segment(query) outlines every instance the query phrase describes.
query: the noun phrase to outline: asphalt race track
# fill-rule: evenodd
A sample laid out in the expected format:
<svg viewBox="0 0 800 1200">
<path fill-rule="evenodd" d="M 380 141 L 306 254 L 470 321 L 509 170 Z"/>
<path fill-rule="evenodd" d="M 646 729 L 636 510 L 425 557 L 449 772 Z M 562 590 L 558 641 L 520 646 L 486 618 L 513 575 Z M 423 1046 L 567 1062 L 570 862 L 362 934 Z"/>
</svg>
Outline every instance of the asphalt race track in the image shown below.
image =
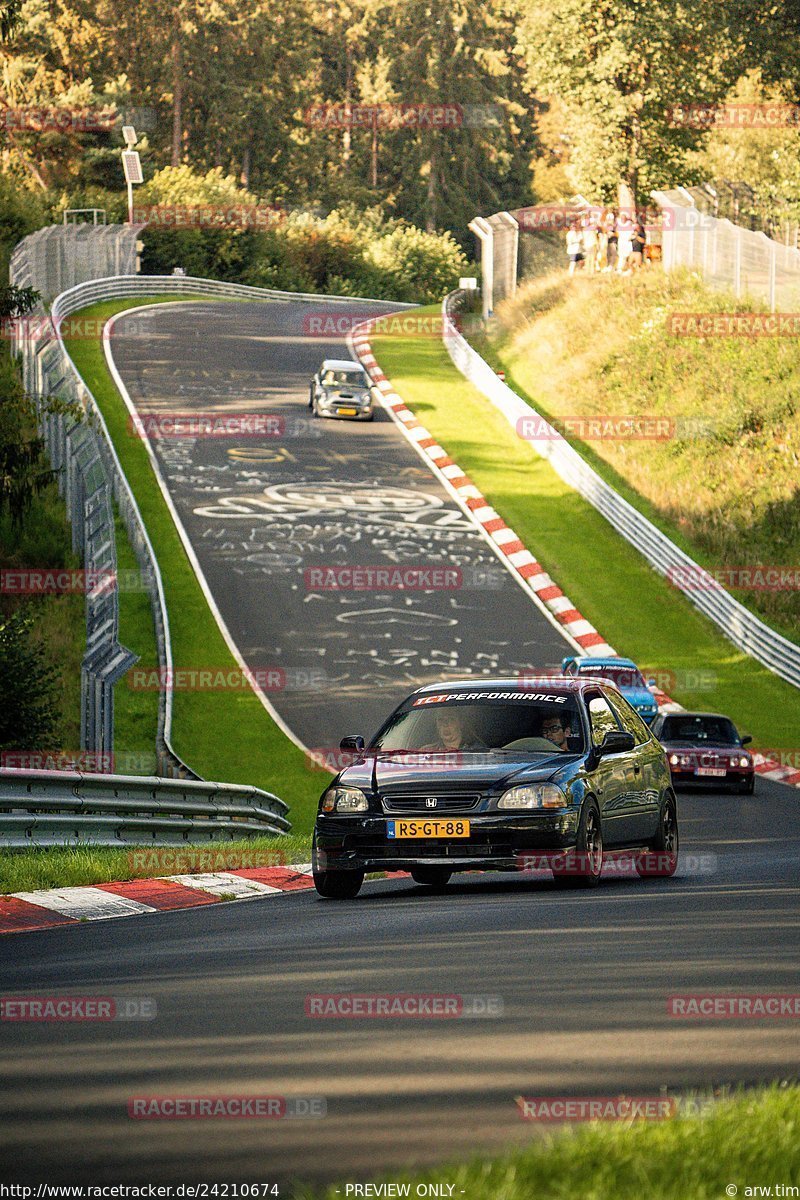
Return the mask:
<svg viewBox="0 0 800 1200">
<path fill-rule="evenodd" d="M 484 1148 L 536 1137 L 536 1127 L 518 1118 L 515 1096 L 637 1095 L 797 1076 L 800 1058 L 796 1021 L 778 1019 L 686 1021 L 667 1016 L 667 996 L 678 992 L 796 992 L 800 917 L 798 796 L 786 787 L 758 780 L 754 797 L 680 796 L 684 862 L 673 881 L 609 880 L 590 893 L 564 892 L 549 882 L 471 874 L 439 897 L 403 878 L 368 882 L 355 902 L 329 902 L 312 892 L 5 937 L 2 941 L 1 994 L 58 993 L 153 997 L 158 1015 L 150 1022 L 0 1024 L 0 1145 L 7 1181 L 119 1182 L 365 1180 L 377 1171 L 415 1163 L 443 1163 Z M 502 998 L 503 1016 L 483 1019 L 318 1019 L 304 1015 L 308 992 L 488 994 Z M 126 1114 L 130 1096 L 229 1094 L 325 1096 L 328 1116 L 317 1120 L 132 1120 Z"/>
<path fill-rule="evenodd" d="M 572 892 L 541 878 L 470 874 L 437 896 L 403 876 L 367 882 L 354 902 L 322 901 L 311 891 L 8 936 L 0 940 L 0 994 L 141 997 L 155 1005 L 152 1020 L 0 1023 L 0 1152 L 6 1183 L 362 1182 L 380 1172 L 418 1164 L 435 1165 L 538 1136 L 539 1126 L 520 1120 L 516 1096 L 650 1096 L 800 1075 L 798 1023 L 789 1019 L 679 1020 L 668 1013 L 671 994 L 796 993 L 800 943 L 800 794 L 759 778 L 754 795 L 680 794 L 681 866 L 674 880 L 607 877 L 594 892 Z M 510 577 L 382 413 L 370 426 L 306 421 L 307 380 L 322 357 L 343 354 L 342 346 L 304 337 L 301 305 L 203 304 L 126 316 L 114 340 L 116 359 L 135 401 L 145 412 L 266 411 L 282 414 L 293 433 L 282 440 L 159 442 L 158 453 L 172 494 L 221 610 L 250 667 L 282 666 L 295 684 L 270 696 L 281 714 L 308 745 L 326 745 L 345 732 L 372 728 L 395 700 L 420 681 L 474 671 L 507 672 L 558 661 L 566 644 Z M 342 594 L 313 599 L 303 585 L 303 569 L 319 562 L 393 563 L 455 562 L 477 586 L 427 595 Z M 500 1015 L 437 1019 L 319 1019 L 305 1014 L 308 994 L 349 993 L 490 996 L 501 1003 Z M 133 1097 L 238 1095 L 324 1097 L 326 1116 L 280 1120 L 136 1120 L 127 1115 Z M 300 670 L 321 670 L 316 688 L 304 685 Z M 497 584 L 478 586 L 491 567 Z"/>
<path fill-rule="evenodd" d="M 325 357 L 350 358 L 343 333 L 336 341 L 311 335 L 331 316 L 342 322 L 367 311 L 364 304 L 319 306 L 299 303 L 201 303 L 140 310 L 118 320 L 112 339 L 113 356 L 138 412 L 145 417 L 211 412 L 237 415 L 266 412 L 284 422 L 279 436 L 215 439 L 159 438 L 153 442 L 164 477 L 217 604 L 247 665 L 266 679 L 273 670 L 276 688 L 265 687 L 278 712 L 306 747 L 337 747 L 343 733 L 373 733 L 395 704 L 416 686 L 446 678 L 517 673 L 558 664 L 570 648 L 381 409 L 372 423 L 311 419 L 307 404 L 310 379 Z M 460 571 L 460 587 L 434 591 L 321 591 L 306 586 L 306 570 L 329 565 L 451 567 Z M 372 305 L 373 314 L 389 306 Z"/>
</svg>

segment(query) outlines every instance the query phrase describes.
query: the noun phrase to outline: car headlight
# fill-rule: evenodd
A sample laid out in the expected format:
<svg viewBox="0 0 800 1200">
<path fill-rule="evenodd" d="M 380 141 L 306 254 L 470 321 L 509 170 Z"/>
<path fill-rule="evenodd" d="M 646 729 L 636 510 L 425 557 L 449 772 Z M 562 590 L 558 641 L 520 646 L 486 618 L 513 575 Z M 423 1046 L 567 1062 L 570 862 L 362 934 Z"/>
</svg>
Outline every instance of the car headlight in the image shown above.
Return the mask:
<svg viewBox="0 0 800 1200">
<path fill-rule="evenodd" d="M 669 760 L 670 765 L 679 765 L 679 756 L 674 753 L 670 755 Z"/>
<path fill-rule="evenodd" d="M 746 756 L 742 756 L 738 761 L 738 766 L 743 767 L 748 767 L 750 764 L 750 759 Z"/>
<path fill-rule="evenodd" d="M 370 804 L 365 793 L 357 788 L 351 787 L 333 786 L 325 793 L 322 804 L 322 812 L 327 813 L 348 814 L 367 811 Z"/>
<path fill-rule="evenodd" d="M 532 784 L 513 787 L 504 793 L 500 798 L 497 805 L 498 809 L 517 809 L 563 808 L 567 806 L 567 801 L 564 792 L 557 786 L 553 784 Z"/>
</svg>

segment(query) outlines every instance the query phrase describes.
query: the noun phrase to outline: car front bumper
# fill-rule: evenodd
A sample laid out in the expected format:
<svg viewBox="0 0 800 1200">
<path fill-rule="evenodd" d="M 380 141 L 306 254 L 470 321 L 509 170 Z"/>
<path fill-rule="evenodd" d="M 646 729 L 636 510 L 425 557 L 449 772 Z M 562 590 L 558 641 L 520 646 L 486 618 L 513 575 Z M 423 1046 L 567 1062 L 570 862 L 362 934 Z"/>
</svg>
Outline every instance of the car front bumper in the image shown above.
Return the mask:
<svg viewBox="0 0 800 1200">
<path fill-rule="evenodd" d="M 669 765 L 672 782 L 676 785 L 695 785 L 713 788 L 746 783 L 754 779 L 755 772 L 753 767 L 724 767 L 724 774 L 711 776 L 707 775 L 697 775 L 695 767 L 688 766 L 684 767 Z"/>
<path fill-rule="evenodd" d="M 374 415 L 374 405 L 370 403 L 369 407 L 361 408 L 355 405 L 349 405 L 345 403 L 329 402 L 320 401 L 317 405 L 317 411 L 321 417 L 348 420 L 368 420 Z M 341 409 L 351 410 L 354 408 L 358 409 L 354 414 L 352 411 L 342 412 Z"/>
<path fill-rule="evenodd" d="M 469 838 L 394 839 L 387 836 L 387 820 L 399 817 L 368 816 L 362 819 L 350 817 L 318 817 L 315 831 L 317 870 L 406 870 L 418 866 L 448 866 L 452 871 L 478 869 L 524 870 L 526 855 L 569 850 L 575 847 L 579 815 L 577 807 L 563 810 L 522 815 L 488 814 L 464 815 L 470 822 Z M 418 813 L 409 819 L 419 819 Z"/>
</svg>

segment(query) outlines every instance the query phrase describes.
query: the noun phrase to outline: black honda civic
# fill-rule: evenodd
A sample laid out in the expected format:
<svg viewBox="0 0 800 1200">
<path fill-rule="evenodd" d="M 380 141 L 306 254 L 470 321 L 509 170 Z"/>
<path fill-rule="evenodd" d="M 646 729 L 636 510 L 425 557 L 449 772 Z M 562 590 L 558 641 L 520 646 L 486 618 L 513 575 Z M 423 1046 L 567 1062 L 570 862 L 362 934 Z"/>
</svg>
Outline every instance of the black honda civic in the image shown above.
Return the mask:
<svg viewBox="0 0 800 1200">
<path fill-rule="evenodd" d="M 678 831 L 676 802 L 664 749 L 613 684 L 599 680 L 572 678 L 485 680 L 431 685 L 418 689 L 395 709 L 366 747 L 361 735 L 345 736 L 340 746 L 354 756 L 320 797 L 312 852 L 314 884 L 322 897 L 345 899 L 356 896 L 368 871 L 407 870 L 418 884 L 442 889 L 454 872 L 479 870 L 524 871 L 542 862 L 564 883 L 590 887 L 599 881 L 605 859 L 627 853 L 640 876 L 671 876 L 677 867 Z"/>
</svg>

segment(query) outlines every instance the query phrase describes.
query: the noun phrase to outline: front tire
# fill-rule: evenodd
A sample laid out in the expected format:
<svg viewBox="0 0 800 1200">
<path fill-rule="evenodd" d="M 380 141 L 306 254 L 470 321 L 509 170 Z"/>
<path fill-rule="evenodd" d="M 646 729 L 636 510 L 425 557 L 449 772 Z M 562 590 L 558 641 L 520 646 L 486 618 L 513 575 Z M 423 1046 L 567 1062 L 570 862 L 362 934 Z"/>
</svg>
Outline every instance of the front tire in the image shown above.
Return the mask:
<svg viewBox="0 0 800 1200">
<path fill-rule="evenodd" d="M 553 869 L 554 878 L 568 887 L 581 888 L 597 887 L 601 879 L 604 853 L 600 812 L 594 800 L 585 803 L 581 816 L 575 850 L 567 852 L 558 867 Z"/>
<path fill-rule="evenodd" d="M 452 871 L 445 868 L 429 867 L 418 867 L 412 869 L 410 873 L 415 883 L 429 887 L 436 891 L 443 891 L 452 876 Z"/>
<path fill-rule="evenodd" d="M 354 899 L 358 894 L 364 881 L 364 871 L 340 870 L 327 871 L 313 872 L 313 879 L 316 890 L 321 897 L 332 899 Z"/>
<path fill-rule="evenodd" d="M 320 861 L 320 856 L 315 839 L 312 848 L 312 874 L 315 887 L 320 896 L 329 899 L 352 899 L 356 897 L 363 883 L 365 875 L 363 870 L 336 869 L 332 870 L 323 867 Z"/>
<path fill-rule="evenodd" d="M 648 852 L 636 858 L 636 872 L 643 878 L 668 878 L 674 875 L 678 866 L 679 844 L 679 836 L 676 803 L 674 797 L 668 796 L 663 805 L 660 813 L 658 831 Z"/>
</svg>

